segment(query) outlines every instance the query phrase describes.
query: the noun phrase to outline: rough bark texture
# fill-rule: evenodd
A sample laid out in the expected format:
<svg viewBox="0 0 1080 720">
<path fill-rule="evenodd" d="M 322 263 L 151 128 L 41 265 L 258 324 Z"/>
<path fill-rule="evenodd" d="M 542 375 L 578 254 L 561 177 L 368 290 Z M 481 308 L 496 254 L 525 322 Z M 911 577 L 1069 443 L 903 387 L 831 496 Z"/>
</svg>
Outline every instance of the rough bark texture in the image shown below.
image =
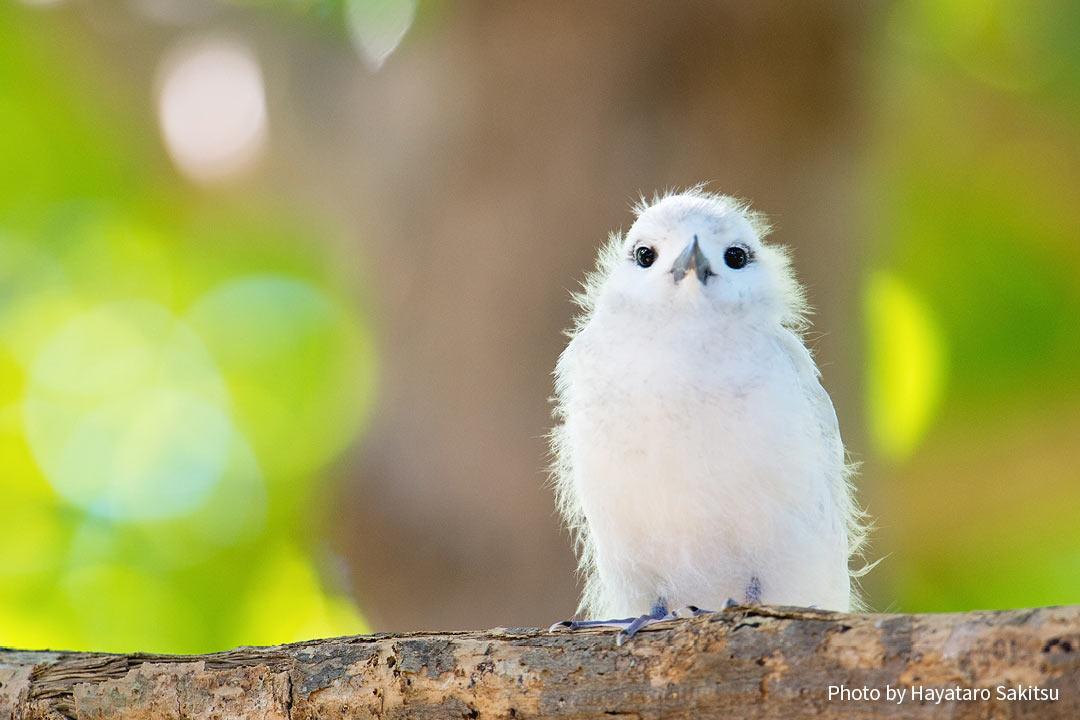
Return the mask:
<svg viewBox="0 0 1080 720">
<path fill-rule="evenodd" d="M 497 629 L 486 632 L 361 636 L 265 648 L 244 648 L 203 656 L 122 655 L 0 650 L 0 718 L 404 718 L 608 718 L 612 716 L 683 718 L 716 717 L 765 718 L 822 717 L 1080 718 L 1080 606 L 1026 610 L 933 615 L 854 615 L 782 608 L 742 608 L 646 630 L 619 648 L 610 632 L 549 633 L 532 629 Z M 989 702 L 911 700 L 911 688 L 989 688 Z M 999 688 L 1038 686 L 1058 700 L 998 699 Z M 880 700 L 830 699 L 830 686 L 879 689 Z M 901 704 L 885 698 L 886 686 L 905 688 L 908 698 Z"/>
</svg>

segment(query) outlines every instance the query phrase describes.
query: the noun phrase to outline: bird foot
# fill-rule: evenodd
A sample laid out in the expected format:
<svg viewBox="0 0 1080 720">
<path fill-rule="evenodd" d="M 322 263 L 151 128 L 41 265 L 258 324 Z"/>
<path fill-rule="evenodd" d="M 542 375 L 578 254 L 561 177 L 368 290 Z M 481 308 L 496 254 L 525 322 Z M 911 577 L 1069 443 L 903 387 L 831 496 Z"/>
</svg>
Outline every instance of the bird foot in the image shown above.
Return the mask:
<svg viewBox="0 0 1080 720">
<path fill-rule="evenodd" d="M 549 628 L 549 632 L 597 628 L 609 628 L 616 629 L 616 645 L 622 645 L 624 641 L 633 637 L 639 630 L 656 624 L 708 614 L 714 612 L 689 605 L 670 613 L 664 607 L 655 607 L 651 613 L 632 618 L 605 620 L 590 620 L 578 621 L 568 620 L 555 623 Z M 728 599 L 721 610 L 725 610 L 740 605 L 732 599 Z"/>
<path fill-rule="evenodd" d="M 673 621 L 682 617 L 675 613 L 666 612 L 662 615 L 644 615 L 634 618 L 617 619 L 607 620 L 564 621 L 553 624 L 548 631 L 554 632 L 560 630 L 574 630 L 594 628 L 612 628 L 618 630 L 616 637 L 616 644 L 621 645 L 627 639 L 631 638 L 641 629 L 655 624 Z"/>
</svg>

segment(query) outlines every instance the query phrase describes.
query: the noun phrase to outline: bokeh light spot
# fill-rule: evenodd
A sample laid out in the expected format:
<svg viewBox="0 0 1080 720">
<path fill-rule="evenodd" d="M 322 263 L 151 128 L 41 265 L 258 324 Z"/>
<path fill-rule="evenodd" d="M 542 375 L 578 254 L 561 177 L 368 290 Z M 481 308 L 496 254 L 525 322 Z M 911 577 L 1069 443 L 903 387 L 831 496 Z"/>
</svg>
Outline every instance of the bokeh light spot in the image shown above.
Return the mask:
<svg viewBox="0 0 1080 720">
<path fill-rule="evenodd" d="M 416 0 L 346 0 L 345 6 L 348 29 L 354 46 L 366 65 L 373 70 L 379 69 L 398 46 L 414 20 L 417 5 Z"/>
<path fill-rule="evenodd" d="M 235 41 L 212 40 L 181 48 L 165 59 L 160 71 L 158 106 L 159 121 L 168 151 L 178 168 L 191 180 L 201 183 L 212 182 L 228 178 L 249 167 L 262 154 L 268 135 L 264 83 L 258 62 L 247 48 Z"/>
<path fill-rule="evenodd" d="M 176 569 L 196 566 L 222 549 L 240 545 L 256 538 L 267 529 L 268 495 L 261 471 L 245 438 L 239 432 L 233 432 L 227 461 L 219 480 L 200 506 L 186 514 L 165 520 L 151 518 L 138 524 L 139 542 L 147 557 L 152 557 L 156 567 Z"/>
<path fill-rule="evenodd" d="M 318 469 L 353 440 L 371 404 L 373 353 L 360 332 L 360 320 L 310 284 L 285 275 L 267 274 L 242 277 L 224 284 L 202 297 L 190 310 L 186 319 L 205 341 L 226 378 L 236 410 L 235 419 L 253 447 L 261 466 L 276 477 L 288 477 Z"/>
<path fill-rule="evenodd" d="M 942 398 L 945 378 L 945 346 L 942 333 L 930 309 L 906 283 L 891 274 L 879 271 L 871 276 L 865 290 L 864 307 L 868 337 L 867 396 L 869 430 L 876 449 L 890 459 L 899 460 L 908 457 L 925 434 Z"/>
<path fill-rule="evenodd" d="M 108 304 L 74 318 L 49 340 L 33 363 L 23 416 L 32 452 L 54 488 L 66 499 L 99 516 L 117 518 L 167 517 L 190 511 L 204 501 L 224 472 L 232 437 L 232 424 L 226 412 L 228 398 L 213 361 L 198 337 L 163 307 L 147 302 Z"/>
<path fill-rule="evenodd" d="M 261 471 L 251 448 L 243 436 L 234 432 L 223 476 L 208 499 L 200 508 L 183 519 L 183 523 L 201 538 L 212 544 L 222 546 L 232 545 L 254 536 L 263 530 L 266 519 L 268 499 Z M 176 549 L 185 556 L 192 556 L 190 543 Z"/>
</svg>

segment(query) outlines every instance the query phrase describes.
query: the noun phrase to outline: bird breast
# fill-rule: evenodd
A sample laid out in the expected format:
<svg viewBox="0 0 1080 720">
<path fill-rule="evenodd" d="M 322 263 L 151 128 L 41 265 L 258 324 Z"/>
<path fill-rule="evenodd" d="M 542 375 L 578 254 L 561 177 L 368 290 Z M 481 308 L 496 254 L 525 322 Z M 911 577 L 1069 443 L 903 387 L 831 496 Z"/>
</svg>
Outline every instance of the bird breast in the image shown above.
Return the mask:
<svg viewBox="0 0 1080 720">
<path fill-rule="evenodd" d="M 772 332 L 734 324 L 708 328 L 678 321 L 646 330 L 618 326 L 618 318 L 594 319 L 575 336 L 560 361 L 559 374 L 565 385 L 561 395 L 565 440 L 577 496 L 601 561 L 627 560 L 638 573 L 662 575 L 680 562 L 701 566 L 700 554 L 708 554 L 714 568 L 718 554 L 731 558 L 731 563 L 752 563 L 792 543 L 821 542 L 821 524 L 837 525 L 820 513 L 830 505 L 827 479 L 821 476 L 821 434 L 800 383 L 799 360 L 781 350 L 776 333 L 789 332 L 777 326 Z"/>
</svg>

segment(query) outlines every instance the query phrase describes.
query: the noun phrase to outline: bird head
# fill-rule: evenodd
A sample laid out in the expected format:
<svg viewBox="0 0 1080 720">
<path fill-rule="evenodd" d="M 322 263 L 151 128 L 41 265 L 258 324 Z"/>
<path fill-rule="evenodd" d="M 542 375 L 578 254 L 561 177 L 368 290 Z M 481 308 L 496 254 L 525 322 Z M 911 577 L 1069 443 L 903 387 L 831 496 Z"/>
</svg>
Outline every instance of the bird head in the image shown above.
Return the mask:
<svg viewBox="0 0 1080 720">
<path fill-rule="evenodd" d="M 624 237 L 614 235 L 601 262 L 599 276 L 590 279 L 591 291 L 600 296 L 593 300 L 640 308 L 669 308 L 677 312 L 711 312 L 770 318 L 787 325 L 799 325 L 804 308 L 800 287 L 793 276 L 785 249 L 762 241 L 768 229 L 763 219 L 744 204 L 729 197 L 696 190 L 655 198 L 652 203 L 641 203 L 635 208 L 637 219 Z"/>
</svg>

